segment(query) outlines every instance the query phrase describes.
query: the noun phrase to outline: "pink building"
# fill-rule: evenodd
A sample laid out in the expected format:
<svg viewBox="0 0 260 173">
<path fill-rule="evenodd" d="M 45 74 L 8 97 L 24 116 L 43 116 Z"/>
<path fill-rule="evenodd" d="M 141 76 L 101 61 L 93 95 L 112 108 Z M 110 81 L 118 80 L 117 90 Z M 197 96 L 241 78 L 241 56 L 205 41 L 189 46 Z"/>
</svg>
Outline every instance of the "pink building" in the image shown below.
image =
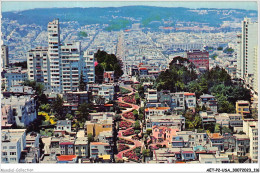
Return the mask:
<svg viewBox="0 0 260 173">
<path fill-rule="evenodd" d="M 176 136 L 176 132 L 180 130 L 178 129 L 174 129 L 169 127 L 161 126 L 153 126 L 152 131 L 152 140 L 153 144 L 158 144 L 168 146 L 169 143 L 171 143 L 172 137 L 175 136 Z"/>
<path fill-rule="evenodd" d="M 104 83 L 114 83 L 114 71 L 104 71 Z"/>
<path fill-rule="evenodd" d="M 2 129 L 7 129 L 12 127 L 10 126 L 12 126 L 14 122 L 14 118 L 12 112 L 11 106 L 9 105 L 2 105 L 1 112 L 2 113 L 1 124 Z"/>
</svg>

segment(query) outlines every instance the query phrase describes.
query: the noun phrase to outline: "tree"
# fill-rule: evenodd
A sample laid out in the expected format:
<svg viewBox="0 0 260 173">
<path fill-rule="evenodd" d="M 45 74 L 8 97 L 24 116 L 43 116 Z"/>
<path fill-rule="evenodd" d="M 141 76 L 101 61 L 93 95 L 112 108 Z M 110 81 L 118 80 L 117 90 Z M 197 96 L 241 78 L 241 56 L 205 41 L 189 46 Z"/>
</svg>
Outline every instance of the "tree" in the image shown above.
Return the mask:
<svg viewBox="0 0 260 173">
<path fill-rule="evenodd" d="M 103 80 L 104 71 L 103 67 L 99 64 L 98 63 L 95 67 L 95 71 L 96 81 L 101 84 Z"/>
<path fill-rule="evenodd" d="M 49 113 L 51 109 L 51 105 L 49 104 L 42 104 L 41 106 L 40 104 L 39 110 L 42 111 Z"/>
<path fill-rule="evenodd" d="M 91 104 L 86 103 L 82 103 L 78 108 L 78 111 L 76 111 L 77 119 L 78 120 L 81 122 L 85 122 L 85 121 L 90 119 L 89 114 L 90 110 L 94 109 L 93 108 L 93 105 Z"/>
<path fill-rule="evenodd" d="M 13 64 L 15 67 L 22 67 L 22 69 L 27 69 L 27 61 L 23 61 L 21 62 L 17 62 Z"/>
<path fill-rule="evenodd" d="M 153 154 L 152 153 L 150 149 L 144 149 L 142 154 L 143 154 L 144 157 L 152 157 Z"/>
<path fill-rule="evenodd" d="M 143 114 L 139 114 L 138 117 L 139 120 L 142 121 L 144 116 Z"/>
<path fill-rule="evenodd" d="M 84 82 L 83 73 L 81 72 L 79 83 L 79 91 L 85 91 L 86 89 L 86 83 Z"/>
<path fill-rule="evenodd" d="M 245 132 L 241 131 L 240 130 L 238 134 L 242 135 L 243 134 L 247 134 Z"/>
<path fill-rule="evenodd" d="M 134 124 L 134 128 L 135 130 L 139 130 L 140 128 L 140 121 L 138 119 Z"/>
<path fill-rule="evenodd" d="M 138 119 L 138 112 L 139 111 L 135 110 L 134 109 L 133 114 L 135 117 L 135 119 Z"/>
<path fill-rule="evenodd" d="M 63 112 L 64 108 L 63 110 L 63 100 L 57 93 L 57 96 L 55 100 L 53 102 L 51 106 L 51 107 L 53 111 L 56 115 L 57 118 L 60 119 L 64 119 L 63 114 L 64 116 Z"/>
<path fill-rule="evenodd" d="M 212 123 L 204 124 L 204 130 L 208 130 L 212 133 L 214 133 L 215 129 L 215 123 L 211 122 Z"/>
<path fill-rule="evenodd" d="M 88 140 L 88 143 L 95 141 L 94 140 L 93 134 L 91 133 L 90 132 L 87 136 Z"/>
<path fill-rule="evenodd" d="M 67 113 L 65 117 L 66 119 L 73 120 L 74 118 L 74 116 L 68 113 Z"/>
<path fill-rule="evenodd" d="M 223 48 L 224 47 L 220 46 L 216 49 L 219 50 L 223 50 Z"/>
<path fill-rule="evenodd" d="M 214 132 L 216 133 L 220 133 L 220 124 L 216 123 Z"/>
<path fill-rule="evenodd" d="M 222 131 L 223 135 L 225 133 L 232 133 L 232 130 L 229 128 L 225 126 L 222 127 Z"/>
<path fill-rule="evenodd" d="M 144 99 L 145 95 L 144 94 L 145 90 L 143 85 L 139 84 L 137 88 L 139 96 L 143 99 Z"/>
<path fill-rule="evenodd" d="M 140 130 L 135 130 L 134 132 L 135 134 L 139 134 L 140 132 Z"/>
<path fill-rule="evenodd" d="M 146 132 L 149 137 L 152 132 L 152 129 L 147 129 Z"/>
<path fill-rule="evenodd" d="M 120 121 L 121 119 L 121 115 L 117 114 L 116 114 L 114 119 L 116 120 L 114 121 Z"/>
</svg>

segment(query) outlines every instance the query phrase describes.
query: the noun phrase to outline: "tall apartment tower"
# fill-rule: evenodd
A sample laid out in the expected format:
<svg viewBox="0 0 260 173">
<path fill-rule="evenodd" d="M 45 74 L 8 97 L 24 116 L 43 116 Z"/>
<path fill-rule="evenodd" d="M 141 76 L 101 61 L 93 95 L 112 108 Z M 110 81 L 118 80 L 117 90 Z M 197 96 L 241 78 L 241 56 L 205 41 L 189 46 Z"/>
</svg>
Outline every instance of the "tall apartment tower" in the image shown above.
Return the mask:
<svg viewBox="0 0 260 173">
<path fill-rule="evenodd" d="M 28 74 L 28 79 L 43 83 L 47 92 L 51 93 L 63 93 L 73 91 L 77 91 L 80 79 L 80 76 L 82 73 L 84 82 L 89 83 L 94 83 L 95 81 L 94 55 L 94 52 L 85 52 L 84 55 L 82 54 L 80 42 L 64 43 L 60 43 L 59 20 L 54 20 L 48 24 L 48 41 L 49 45 L 48 48 L 44 48 L 40 47 L 29 51 L 27 56 Z"/>
<path fill-rule="evenodd" d="M 62 63 L 61 77 L 63 85 L 62 86 L 62 91 L 65 92 L 69 91 L 73 91 L 77 90 L 80 77 L 81 68 L 81 64 L 80 61 L 82 58 L 80 46 L 80 43 L 78 42 L 74 42 L 76 43 L 65 43 L 62 45 L 61 46 L 61 65 Z"/>
<path fill-rule="evenodd" d="M 1 46 L 1 52 L 2 50 L 1 54 L 2 60 L 2 67 L 8 67 L 9 65 L 8 49 L 8 46 L 4 45 Z"/>
<path fill-rule="evenodd" d="M 28 77 L 29 80 L 32 80 L 37 82 L 44 83 L 47 90 L 49 87 L 49 81 L 48 68 L 49 70 L 48 48 L 46 48 L 38 47 L 29 51 L 28 50 L 27 57 Z"/>
<path fill-rule="evenodd" d="M 256 22 L 252 22 L 250 18 L 245 18 L 242 22 L 242 32 L 241 36 L 239 33 L 238 38 L 238 43 L 237 70 L 237 77 L 243 79 L 256 91 L 258 87 L 254 88 L 254 86 L 257 86 L 257 76 L 258 68 L 256 65 L 258 64 L 257 60 L 258 50 L 258 23 Z"/>
<path fill-rule="evenodd" d="M 61 68 L 60 48 L 60 34 L 59 21 L 60 20 L 56 19 L 51 22 L 48 23 L 48 57 L 50 65 L 50 67 L 48 70 L 50 71 L 49 76 L 50 74 L 50 80 L 49 82 L 50 86 L 49 90 L 52 92 L 56 93 L 60 93 L 62 90 L 62 81 L 60 80 L 61 76 L 60 73 L 62 69 Z"/>
</svg>

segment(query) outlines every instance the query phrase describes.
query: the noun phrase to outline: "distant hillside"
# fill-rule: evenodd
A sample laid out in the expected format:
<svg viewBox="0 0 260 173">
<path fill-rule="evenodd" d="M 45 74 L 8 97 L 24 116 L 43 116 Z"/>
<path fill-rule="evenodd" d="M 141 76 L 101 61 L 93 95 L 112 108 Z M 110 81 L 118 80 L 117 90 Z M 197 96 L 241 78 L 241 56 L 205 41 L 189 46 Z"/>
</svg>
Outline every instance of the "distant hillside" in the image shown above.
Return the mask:
<svg viewBox="0 0 260 173">
<path fill-rule="evenodd" d="M 178 21 L 189 22 L 189 21 L 201 23 L 207 23 L 211 26 L 219 26 L 223 21 L 227 21 L 242 20 L 245 16 L 252 17 L 257 17 L 257 11 L 250 10 L 230 9 L 228 10 L 212 9 L 206 13 L 197 13 L 194 9 L 184 8 L 170 8 L 162 7 L 140 6 L 126 6 L 127 7 L 91 8 L 63 8 L 41 9 L 37 9 L 29 10 L 18 12 L 6 12 L 2 13 L 3 18 L 8 18 L 12 20 L 17 20 L 21 24 L 35 24 L 45 27 L 47 23 L 55 18 L 59 18 L 61 22 L 74 21 L 78 21 L 79 25 L 96 24 L 96 23 L 103 24 L 111 24 L 109 30 L 117 30 L 129 26 L 133 23 L 139 22 L 144 26 L 153 27 L 154 23 L 153 21 L 157 21 L 162 25 L 164 20 L 169 20 L 174 22 Z M 210 10 L 205 8 L 201 10 Z M 116 24 L 119 23 L 119 26 Z"/>
</svg>

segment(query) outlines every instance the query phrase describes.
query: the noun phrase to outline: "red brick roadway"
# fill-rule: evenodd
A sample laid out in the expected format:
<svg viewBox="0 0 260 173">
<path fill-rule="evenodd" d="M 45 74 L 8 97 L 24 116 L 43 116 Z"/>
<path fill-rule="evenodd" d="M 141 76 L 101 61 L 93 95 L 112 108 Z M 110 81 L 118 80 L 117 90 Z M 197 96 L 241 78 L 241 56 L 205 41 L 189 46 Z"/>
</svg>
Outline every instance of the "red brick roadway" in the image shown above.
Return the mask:
<svg viewBox="0 0 260 173">
<path fill-rule="evenodd" d="M 123 154 L 136 148 L 136 147 L 140 147 L 140 145 L 142 149 L 143 143 L 138 140 L 133 140 L 132 137 L 133 136 L 135 135 L 127 136 L 123 136 L 123 134 L 122 134 L 124 131 L 132 129 L 134 127 L 130 127 L 130 128 L 123 130 L 119 130 L 118 135 L 118 137 L 134 143 L 134 147 L 130 148 L 131 149 L 124 150 L 120 152 L 115 156 L 120 159 L 124 158 L 123 157 Z M 136 122 L 130 119 L 126 119 L 126 118 L 122 116 L 122 114 L 130 112 L 134 110 L 139 110 L 139 106 L 137 105 L 128 103 L 123 101 L 121 96 L 120 98 L 119 96 L 118 101 L 120 103 L 122 103 L 130 105 L 133 108 L 129 108 L 126 110 L 122 111 L 121 115 L 120 113 L 122 120 L 129 122 L 134 123 Z M 132 92 L 127 95 L 129 95 L 134 94 L 133 90 L 131 90 Z M 129 89 L 128 87 L 127 89 Z"/>
</svg>

